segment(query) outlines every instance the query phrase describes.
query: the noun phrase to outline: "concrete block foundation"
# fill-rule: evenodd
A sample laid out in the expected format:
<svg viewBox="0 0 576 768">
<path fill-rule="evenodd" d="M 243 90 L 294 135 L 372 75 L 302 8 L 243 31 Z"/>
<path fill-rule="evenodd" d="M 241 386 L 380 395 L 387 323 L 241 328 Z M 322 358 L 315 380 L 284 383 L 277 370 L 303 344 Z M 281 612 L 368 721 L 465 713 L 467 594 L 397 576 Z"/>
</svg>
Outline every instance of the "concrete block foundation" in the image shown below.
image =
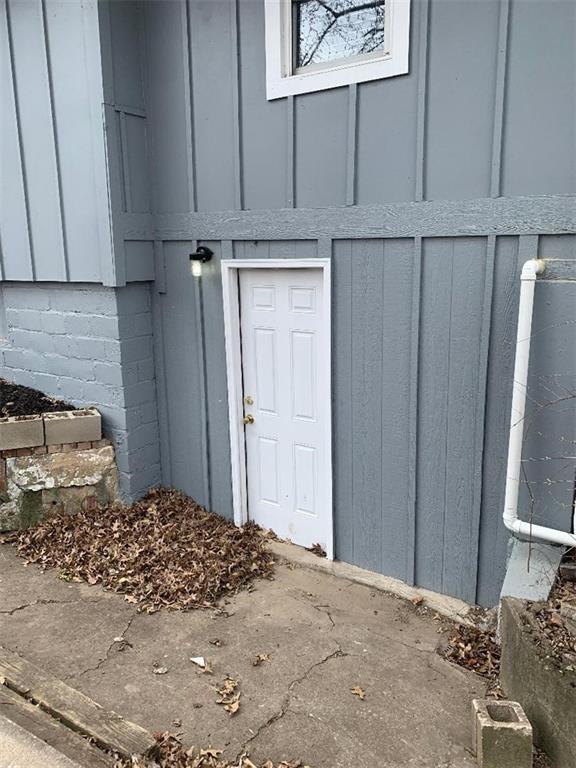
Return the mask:
<svg viewBox="0 0 576 768">
<path fill-rule="evenodd" d="M 532 727 L 522 708 L 516 701 L 477 700 L 473 701 L 473 745 L 480 768 L 532 768 Z"/>
</svg>

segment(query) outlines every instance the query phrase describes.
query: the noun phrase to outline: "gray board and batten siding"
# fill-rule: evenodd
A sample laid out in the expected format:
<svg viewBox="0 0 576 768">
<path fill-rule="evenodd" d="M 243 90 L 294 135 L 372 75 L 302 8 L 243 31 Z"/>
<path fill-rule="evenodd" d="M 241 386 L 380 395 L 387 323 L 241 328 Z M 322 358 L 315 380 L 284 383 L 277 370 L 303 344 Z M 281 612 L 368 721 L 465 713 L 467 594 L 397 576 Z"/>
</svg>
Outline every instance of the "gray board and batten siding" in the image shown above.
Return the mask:
<svg viewBox="0 0 576 768">
<path fill-rule="evenodd" d="M 264 0 L 98 2 L 98 29 L 88 13 L 83 22 L 100 41 L 101 84 L 93 90 L 106 159 L 108 204 L 109 242 L 99 274 L 76 276 L 76 265 L 95 264 L 93 258 L 68 249 L 69 275 L 46 257 L 41 270 L 18 272 L 2 238 L 4 280 L 92 280 L 120 286 L 132 280 L 155 280 L 153 305 L 156 372 L 163 479 L 231 518 L 232 514 L 220 258 L 332 257 L 333 263 L 333 355 L 334 515 L 337 558 L 487 606 L 496 603 L 504 572 L 507 535 L 501 524 L 519 268 L 531 256 L 576 259 L 575 55 L 576 3 L 560 0 L 538 3 L 521 0 L 413 0 L 409 75 L 267 102 L 265 98 Z M 568 325 L 559 326 L 553 348 L 535 342 L 532 375 L 573 375 L 575 356 Z M 549 284 L 537 288 L 537 321 L 554 325 L 573 314 L 572 285 Z M 23 100 L 16 75 L 22 68 L 14 21 L 19 0 L 8 0 L 10 84 L 4 98 Z M 24 162 L 35 133 L 23 125 L 27 111 L 15 109 L 14 156 Z M 192 279 L 188 256 L 200 240 L 216 252 L 200 281 Z M 546 521 L 569 528 L 569 514 L 563 506 L 546 509 Z M 51 175 L 57 179 L 67 149 L 53 130 L 59 148 Z M 36 227 L 32 200 L 19 213 Z M 45 109 L 57 126 L 58 100 L 53 98 Z M 24 173 L 20 196 L 26 202 L 31 180 Z M 50 203 L 56 206 L 59 184 L 52 184 Z M 96 157 L 102 149 L 95 129 Z"/>
<path fill-rule="evenodd" d="M 263 2 L 145 3 L 146 99 L 151 146 L 158 278 L 155 309 L 164 478 L 225 515 L 232 516 L 225 360 L 219 265 L 220 258 L 333 257 L 333 430 L 335 546 L 337 558 L 489 606 L 496 602 L 505 569 L 507 536 L 501 522 L 520 265 L 529 257 L 576 258 L 576 244 L 575 111 L 574 5 L 515 2 L 413 2 L 410 75 L 269 102 L 265 98 Z M 535 342 L 532 375 L 573 374 L 575 358 L 569 325 L 562 327 L 557 356 Z M 190 277 L 188 255 L 199 239 L 216 252 L 199 285 Z M 552 285 L 553 305 L 544 301 L 548 318 L 573 316 L 572 286 Z M 569 505 L 547 510 L 549 522 L 569 528 Z M 134 236 L 142 222 L 125 220 L 126 236 Z M 202 454 L 189 455 L 191 434 Z"/>
<path fill-rule="evenodd" d="M 1 235 L 0 280 L 99 283 L 117 287 L 131 281 L 152 280 L 154 276 L 152 235 L 148 234 L 148 242 L 126 242 L 118 236 L 120 215 L 145 215 L 149 221 L 151 210 L 143 96 L 137 97 L 141 66 L 136 73 L 130 53 L 140 56 L 138 45 L 124 47 L 126 35 L 115 45 L 114 78 L 102 62 L 111 63 L 105 30 L 105 7 L 94 0 L 0 0 L 0 229 Z M 119 19 L 126 4 L 132 23 L 132 9 L 140 13 L 136 3 L 117 3 L 114 15 Z M 118 20 L 113 27 L 117 36 L 124 34 Z"/>
</svg>

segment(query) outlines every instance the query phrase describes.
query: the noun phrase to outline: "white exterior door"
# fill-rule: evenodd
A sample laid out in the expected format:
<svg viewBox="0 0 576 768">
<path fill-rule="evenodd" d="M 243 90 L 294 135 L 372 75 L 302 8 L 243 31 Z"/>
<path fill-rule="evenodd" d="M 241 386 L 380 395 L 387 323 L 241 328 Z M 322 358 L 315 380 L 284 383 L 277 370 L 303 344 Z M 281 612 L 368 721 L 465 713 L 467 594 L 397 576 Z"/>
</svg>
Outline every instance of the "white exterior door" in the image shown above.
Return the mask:
<svg viewBox="0 0 576 768">
<path fill-rule="evenodd" d="M 245 427 L 248 518 L 299 545 L 309 546 L 318 542 L 325 548 L 331 540 L 331 511 L 328 507 L 330 482 L 329 446 L 326 439 L 331 405 L 322 397 L 323 385 L 330 373 L 323 364 L 323 350 L 329 341 L 329 330 L 323 327 L 323 310 L 322 271 L 318 269 L 240 269 L 240 314 L 244 408 L 245 417 L 254 417 Z"/>
</svg>

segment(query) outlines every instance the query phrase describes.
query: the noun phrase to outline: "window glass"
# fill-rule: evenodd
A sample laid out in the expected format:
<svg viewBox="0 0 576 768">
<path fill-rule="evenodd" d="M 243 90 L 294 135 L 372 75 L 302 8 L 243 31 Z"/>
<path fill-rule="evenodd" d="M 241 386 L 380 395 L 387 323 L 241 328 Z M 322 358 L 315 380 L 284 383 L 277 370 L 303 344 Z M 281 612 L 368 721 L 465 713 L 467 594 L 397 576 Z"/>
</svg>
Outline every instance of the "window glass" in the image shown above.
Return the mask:
<svg viewBox="0 0 576 768">
<path fill-rule="evenodd" d="M 385 23 L 385 0 L 292 0 L 294 39 L 294 66 L 299 68 L 346 58 L 360 56 L 384 51 L 385 41 L 384 35 Z"/>
</svg>

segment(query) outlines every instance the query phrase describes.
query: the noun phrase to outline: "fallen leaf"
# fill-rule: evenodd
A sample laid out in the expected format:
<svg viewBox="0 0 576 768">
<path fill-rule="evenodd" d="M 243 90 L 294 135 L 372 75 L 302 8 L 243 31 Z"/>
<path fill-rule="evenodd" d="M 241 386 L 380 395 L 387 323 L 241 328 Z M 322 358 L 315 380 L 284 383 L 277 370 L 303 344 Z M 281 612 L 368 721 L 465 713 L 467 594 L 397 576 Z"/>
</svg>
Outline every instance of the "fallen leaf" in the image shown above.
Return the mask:
<svg viewBox="0 0 576 768">
<path fill-rule="evenodd" d="M 414 606 L 418 606 L 422 604 L 424 600 L 422 596 L 416 596 L 412 598 L 411 597 L 411 602 Z"/>
<path fill-rule="evenodd" d="M 310 547 L 305 548 L 310 552 L 320 557 L 326 558 L 327 554 L 323 546 L 319 543 L 315 543 Z"/>
<path fill-rule="evenodd" d="M 240 694 L 236 694 L 233 699 L 228 702 L 224 703 L 224 709 L 231 714 L 236 714 L 240 707 Z"/>
<path fill-rule="evenodd" d="M 207 748 L 209 749 L 200 749 L 200 756 L 203 757 L 218 758 L 223 752 L 223 750 L 219 749 Z"/>
<path fill-rule="evenodd" d="M 265 661 L 270 661 L 270 656 L 269 654 L 265 654 L 259 653 L 261 654 L 257 654 L 252 663 L 254 667 L 262 665 Z"/>
<path fill-rule="evenodd" d="M 225 707 L 223 708 L 232 715 L 238 712 L 240 705 L 240 694 L 237 690 L 239 685 L 239 681 L 229 677 L 226 677 L 221 687 L 216 691 L 220 694 L 220 698 L 215 702 Z"/>
<path fill-rule="evenodd" d="M 167 674 L 169 670 L 167 667 L 163 666 L 154 666 L 153 669 L 153 673 L 157 675 L 162 675 Z"/>
<path fill-rule="evenodd" d="M 358 686 L 353 687 L 350 691 L 361 700 L 365 700 L 365 691 L 362 687 Z"/>
</svg>

